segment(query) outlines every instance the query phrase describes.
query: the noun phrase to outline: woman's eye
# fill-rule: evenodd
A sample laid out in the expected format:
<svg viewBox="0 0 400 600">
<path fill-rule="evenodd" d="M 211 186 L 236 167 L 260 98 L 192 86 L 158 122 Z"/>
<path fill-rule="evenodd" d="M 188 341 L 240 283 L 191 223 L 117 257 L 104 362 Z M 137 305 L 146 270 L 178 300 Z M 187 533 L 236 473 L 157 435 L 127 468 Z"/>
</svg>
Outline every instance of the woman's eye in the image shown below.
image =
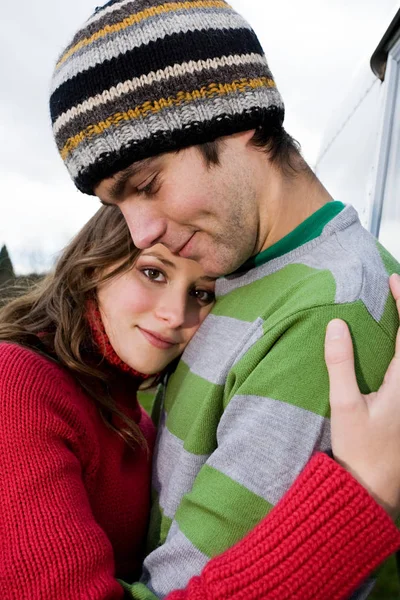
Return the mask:
<svg viewBox="0 0 400 600">
<path fill-rule="evenodd" d="M 206 290 L 202 290 L 198 289 L 200 290 L 193 290 L 191 294 L 193 296 L 203 305 L 207 305 L 215 301 L 215 296 L 214 292 L 211 292 Z"/>
<path fill-rule="evenodd" d="M 161 282 L 165 280 L 165 278 L 164 274 L 160 271 L 156 269 L 150 268 L 146 268 L 148 269 L 142 269 L 142 272 L 149 280 L 154 281 Z"/>
</svg>

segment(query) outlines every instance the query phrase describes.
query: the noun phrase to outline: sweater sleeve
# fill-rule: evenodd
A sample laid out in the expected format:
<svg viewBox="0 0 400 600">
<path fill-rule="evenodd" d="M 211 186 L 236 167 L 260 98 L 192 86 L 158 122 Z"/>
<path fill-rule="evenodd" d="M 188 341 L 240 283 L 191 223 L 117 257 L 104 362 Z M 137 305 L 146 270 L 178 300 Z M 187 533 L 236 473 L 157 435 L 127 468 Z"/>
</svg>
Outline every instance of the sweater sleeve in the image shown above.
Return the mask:
<svg viewBox="0 0 400 600">
<path fill-rule="evenodd" d="M 221 555 L 209 561 L 199 577 L 192 578 L 187 589 L 170 593 L 167 600 L 235 600 L 241 598 L 248 600 L 343 600 L 349 597 L 377 566 L 400 547 L 400 534 L 389 516 L 349 474 L 325 454 L 317 453 L 311 460 L 287 493 L 267 517 L 239 543 Z"/>
<path fill-rule="evenodd" d="M 167 600 L 324 600 L 345 600 L 357 589 L 373 570 L 400 547 L 400 534 L 392 520 L 367 492 L 350 474 L 325 454 L 317 452 L 289 490 L 271 512 L 244 539 L 222 554 L 210 560 L 199 576 L 192 577 L 185 589 L 174 591 L 167 595 Z M 130 596 L 139 600 L 153 600 L 159 597 L 143 584 L 134 584 L 125 588 Z"/>
<path fill-rule="evenodd" d="M 1 548 L 0 575 L 1 597 L 5 600 L 16 600 L 21 598 L 55 600 L 117 600 L 123 596 L 123 589 L 114 576 L 113 548 L 104 532 L 95 521 L 83 482 L 83 470 L 90 465 L 79 448 L 90 442 L 83 439 L 85 432 L 63 386 L 63 375 L 57 367 L 45 359 L 17 346 L 2 344 L 0 358 L 0 405 L 1 409 L 0 428 L 0 503 L 2 514 L 0 522 L 0 544 Z"/>
</svg>

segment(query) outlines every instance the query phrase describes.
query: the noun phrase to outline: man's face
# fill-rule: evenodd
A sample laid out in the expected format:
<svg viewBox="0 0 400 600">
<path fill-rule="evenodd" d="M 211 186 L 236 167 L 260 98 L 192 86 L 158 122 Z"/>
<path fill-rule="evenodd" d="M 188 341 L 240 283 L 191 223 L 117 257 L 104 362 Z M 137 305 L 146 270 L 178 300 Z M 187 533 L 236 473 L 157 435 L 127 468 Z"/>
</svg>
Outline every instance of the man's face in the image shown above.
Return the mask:
<svg viewBox="0 0 400 600">
<path fill-rule="evenodd" d="M 215 277 L 232 272 L 257 251 L 259 227 L 258 192 L 256 171 L 252 161 L 248 141 L 251 137 L 251 131 L 224 138 L 220 149 L 220 165 L 207 166 L 198 148 L 192 147 L 176 153 L 168 153 L 135 163 L 126 169 L 103 181 L 96 187 L 95 192 L 102 202 L 119 206 L 127 222 L 135 245 L 140 249 L 145 249 L 157 243 L 163 244 L 174 254 L 195 260 L 202 266 L 207 275 Z"/>
</svg>

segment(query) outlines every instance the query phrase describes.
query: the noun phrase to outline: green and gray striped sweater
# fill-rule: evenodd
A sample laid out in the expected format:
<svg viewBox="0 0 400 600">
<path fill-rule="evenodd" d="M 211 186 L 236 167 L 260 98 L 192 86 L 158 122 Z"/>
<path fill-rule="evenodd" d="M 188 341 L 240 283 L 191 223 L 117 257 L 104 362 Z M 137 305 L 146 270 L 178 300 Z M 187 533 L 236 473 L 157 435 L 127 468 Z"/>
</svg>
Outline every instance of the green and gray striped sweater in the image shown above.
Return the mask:
<svg viewBox="0 0 400 600">
<path fill-rule="evenodd" d="M 328 378 L 324 360 L 324 340 L 326 324 L 333 318 L 342 318 L 348 323 L 355 341 L 356 368 L 360 387 L 364 393 L 376 389 L 380 384 L 393 354 L 398 322 L 395 304 L 389 292 L 388 275 L 399 270 L 399 265 L 361 225 L 355 209 L 333 201 L 323 207 L 282 240 L 253 259 L 238 272 L 217 282 L 217 303 L 189 345 L 168 384 L 163 402 L 153 476 L 154 500 L 150 530 L 150 551 L 145 561 L 142 583 L 132 585 L 131 594 L 138 599 L 162 597 L 173 589 L 185 587 L 191 576 L 199 573 L 208 560 L 234 544 L 259 522 L 287 490 L 314 452 L 330 446 Z"/>
</svg>

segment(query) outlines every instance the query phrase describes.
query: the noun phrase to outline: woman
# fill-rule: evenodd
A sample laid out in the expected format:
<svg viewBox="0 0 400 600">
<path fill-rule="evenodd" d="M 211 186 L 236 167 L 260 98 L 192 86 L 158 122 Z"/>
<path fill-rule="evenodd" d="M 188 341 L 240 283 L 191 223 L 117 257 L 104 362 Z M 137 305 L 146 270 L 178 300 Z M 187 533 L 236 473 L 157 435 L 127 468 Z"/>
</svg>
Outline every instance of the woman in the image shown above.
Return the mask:
<svg viewBox="0 0 400 600">
<path fill-rule="evenodd" d="M 160 244 L 140 253 L 133 245 L 120 211 L 113 207 L 102 207 L 71 243 L 59 259 L 54 273 L 32 291 L 8 304 L 0 313 L 0 443 L 1 471 L 0 502 L 2 507 L 1 532 L 1 590 L 3 599 L 121 599 L 124 590 L 115 577 L 134 582 L 139 577 L 149 511 L 150 460 L 156 431 L 150 419 L 138 405 L 135 392 L 160 380 L 171 363 L 180 355 L 214 303 L 213 284 L 196 262 L 176 257 Z M 348 474 L 325 455 L 317 455 L 274 511 L 241 542 L 221 556 L 210 561 L 201 577 L 193 579 L 186 591 L 171 593 L 172 598 L 284 598 L 287 591 L 278 573 L 294 564 L 300 576 L 310 581 L 315 551 L 304 561 L 306 544 L 325 535 L 327 523 L 333 532 L 342 558 L 331 557 L 318 583 L 318 594 L 312 586 L 298 598 L 339 598 L 353 589 L 379 562 L 400 546 L 400 539 L 388 516 Z M 341 548 L 348 535 L 360 545 L 372 536 L 367 559 L 363 547 L 355 559 L 353 545 Z M 330 591 L 339 563 L 346 576 L 346 590 L 340 582 L 336 597 Z M 264 578 L 275 582 L 271 592 L 265 592 Z M 360 527 L 358 518 L 367 512 L 372 517 Z M 307 525 L 310 515 L 319 526 L 311 530 Z M 319 501 L 321 486 L 325 489 L 328 500 Z M 326 546 L 327 558 L 334 547 L 330 540 Z M 310 504 L 310 491 L 314 488 L 316 500 Z M 338 496 L 347 494 L 345 504 Z M 349 534 L 349 517 L 353 520 Z"/>
</svg>

